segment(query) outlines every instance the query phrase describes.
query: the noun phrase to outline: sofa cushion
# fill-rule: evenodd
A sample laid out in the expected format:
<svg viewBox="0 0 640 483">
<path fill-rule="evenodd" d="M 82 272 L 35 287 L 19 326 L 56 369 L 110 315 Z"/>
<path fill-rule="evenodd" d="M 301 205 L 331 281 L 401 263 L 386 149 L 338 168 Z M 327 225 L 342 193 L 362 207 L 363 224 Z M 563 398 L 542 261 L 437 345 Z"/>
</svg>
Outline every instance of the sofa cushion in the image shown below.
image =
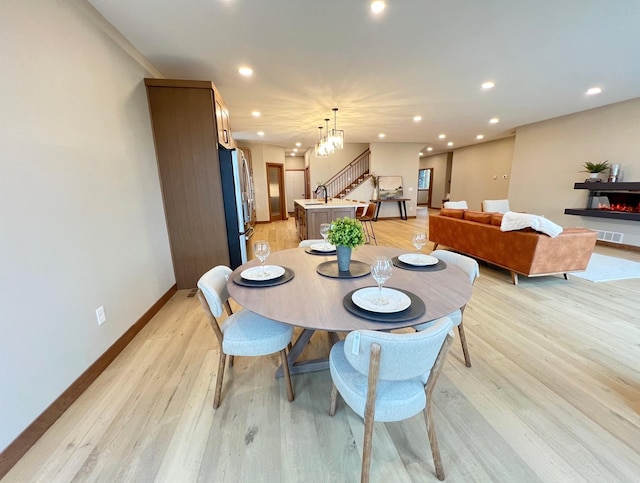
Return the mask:
<svg viewBox="0 0 640 483">
<path fill-rule="evenodd" d="M 442 208 L 440 211 L 440 215 L 459 219 L 463 219 L 463 218 L 465 211 L 464 209 L 460 209 Z"/>
<path fill-rule="evenodd" d="M 495 226 L 501 226 L 502 219 L 504 215 L 503 213 L 492 213 L 491 220 L 491 224 Z"/>
<path fill-rule="evenodd" d="M 491 222 L 492 213 L 475 211 L 468 210 L 464 212 L 463 220 L 464 219 L 469 221 L 473 221 L 486 224 L 490 224 Z"/>
</svg>

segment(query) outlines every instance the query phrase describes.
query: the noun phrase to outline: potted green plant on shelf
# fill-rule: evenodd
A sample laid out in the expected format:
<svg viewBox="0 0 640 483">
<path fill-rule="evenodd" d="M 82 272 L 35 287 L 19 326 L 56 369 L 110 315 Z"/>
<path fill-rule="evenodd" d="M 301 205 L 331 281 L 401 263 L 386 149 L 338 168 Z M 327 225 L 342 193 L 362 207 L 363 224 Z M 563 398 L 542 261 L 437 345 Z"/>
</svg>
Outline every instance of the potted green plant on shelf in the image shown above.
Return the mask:
<svg viewBox="0 0 640 483">
<path fill-rule="evenodd" d="M 349 270 L 352 250 L 364 244 L 365 242 L 365 236 L 363 227 L 360 221 L 347 217 L 332 221 L 328 236 L 329 242 L 336 246 L 336 250 L 338 265 L 338 270 L 343 272 Z"/>
<path fill-rule="evenodd" d="M 599 175 L 610 167 L 607 160 L 601 162 L 591 163 L 593 162 L 585 162 L 583 165 L 584 170 L 582 171 L 590 173 L 590 179 L 594 179 L 599 178 Z"/>
</svg>

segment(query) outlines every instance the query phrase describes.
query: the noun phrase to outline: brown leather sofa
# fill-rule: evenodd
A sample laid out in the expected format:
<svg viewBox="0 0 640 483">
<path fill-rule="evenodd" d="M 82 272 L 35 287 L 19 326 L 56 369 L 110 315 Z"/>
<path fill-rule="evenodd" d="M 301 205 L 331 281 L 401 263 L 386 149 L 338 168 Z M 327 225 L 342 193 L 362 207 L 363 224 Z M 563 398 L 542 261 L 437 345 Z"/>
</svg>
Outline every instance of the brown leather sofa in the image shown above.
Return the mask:
<svg viewBox="0 0 640 483">
<path fill-rule="evenodd" d="M 556 274 L 564 274 L 565 280 L 568 272 L 585 270 L 596 242 L 597 232 L 583 228 L 565 228 L 561 234 L 554 238 L 530 229 L 502 232 L 500 226 L 503 214 L 458 209 L 442 209 L 439 214 L 429 215 L 429 240 L 435 243 L 434 249 L 441 244 L 457 251 L 509 270 L 514 284 L 518 284 L 518 273 L 529 277 Z"/>
</svg>

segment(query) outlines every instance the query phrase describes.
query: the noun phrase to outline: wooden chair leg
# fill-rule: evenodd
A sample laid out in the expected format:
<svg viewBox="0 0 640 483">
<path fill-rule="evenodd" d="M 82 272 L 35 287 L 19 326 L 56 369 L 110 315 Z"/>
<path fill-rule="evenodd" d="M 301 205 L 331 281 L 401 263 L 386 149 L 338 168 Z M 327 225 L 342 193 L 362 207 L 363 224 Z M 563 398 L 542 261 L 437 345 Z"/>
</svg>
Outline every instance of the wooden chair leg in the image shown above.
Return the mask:
<svg viewBox="0 0 640 483">
<path fill-rule="evenodd" d="M 221 392 L 222 386 L 225 367 L 226 356 L 220 348 L 218 370 L 216 379 L 216 383 L 214 395 L 213 408 L 216 409 L 219 407 L 221 398 Z"/>
<path fill-rule="evenodd" d="M 470 357 L 467 345 L 463 324 L 462 320 L 458 326 L 458 330 L 460 338 L 463 353 L 466 367 L 471 367 Z"/>
<path fill-rule="evenodd" d="M 337 396 L 338 392 L 336 386 L 332 382 L 331 401 L 330 410 L 329 412 L 330 416 L 334 416 L 335 414 L 337 402 Z"/>
<path fill-rule="evenodd" d="M 294 400 L 294 394 L 291 379 L 288 361 L 286 351 L 284 348 L 280 353 L 281 364 L 283 368 L 283 370 L 287 392 L 288 401 L 290 402 Z"/>
<path fill-rule="evenodd" d="M 436 383 L 438 379 L 448 352 L 453 340 L 451 336 L 447 335 L 434 364 L 425 388 L 426 396 L 426 405 L 423 412 L 425 417 L 426 425 L 437 477 L 440 481 L 444 480 L 445 476 L 434 426 L 431 408 L 431 403 L 433 391 Z"/>
<path fill-rule="evenodd" d="M 361 483 L 368 483 L 370 478 L 371 458 L 371 453 L 375 412 L 375 403 L 379 370 L 381 348 L 379 344 L 373 343 L 370 350 L 370 357 L 367 392 L 367 399 L 365 407 L 364 422 L 364 433 L 363 452 L 361 476 Z"/>
<path fill-rule="evenodd" d="M 431 409 L 431 401 L 429 400 L 425 408 L 424 412 L 428 435 L 434 463 L 437 478 L 441 481 L 445 480 L 445 476 L 436 435 Z"/>
</svg>

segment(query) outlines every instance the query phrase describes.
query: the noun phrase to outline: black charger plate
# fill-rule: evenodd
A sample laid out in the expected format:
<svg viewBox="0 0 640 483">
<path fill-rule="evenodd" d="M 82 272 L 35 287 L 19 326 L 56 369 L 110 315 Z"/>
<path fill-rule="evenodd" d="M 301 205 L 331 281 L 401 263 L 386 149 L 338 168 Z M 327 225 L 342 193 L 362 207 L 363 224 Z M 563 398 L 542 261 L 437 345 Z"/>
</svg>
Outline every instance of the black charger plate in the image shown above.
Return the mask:
<svg viewBox="0 0 640 483">
<path fill-rule="evenodd" d="M 283 266 L 285 273 L 279 277 L 273 279 L 261 281 L 260 280 L 256 281 L 242 278 L 241 271 L 234 274 L 232 278 L 233 282 L 240 286 L 251 287 L 268 287 L 280 285 L 285 283 L 289 281 L 295 277 L 295 273 L 292 269 Z"/>
<path fill-rule="evenodd" d="M 343 304 L 346 310 L 357 316 L 368 320 L 380 322 L 403 322 L 413 320 L 422 316 L 427 311 L 423 301 L 417 295 L 405 290 L 393 287 L 388 287 L 403 293 L 407 295 L 411 301 L 411 305 L 403 311 L 391 313 L 381 313 L 369 311 L 361 308 L 354 303 L 352 299 L 352 294 L 365 286 L 347 293 L 343 299 Z"/>
<path fill-rule="evenodd" d="M 420 266 L 408 264 L 399 260 L 398 257 L 393 257 L 392 260 L 393 265 L 399 268 L 407 270 L 432 272 L 435 271 L 444 270 L 447 266 L 445 262 L 439 259 L 437 264 L 432 265 Z"/>
</svg>

